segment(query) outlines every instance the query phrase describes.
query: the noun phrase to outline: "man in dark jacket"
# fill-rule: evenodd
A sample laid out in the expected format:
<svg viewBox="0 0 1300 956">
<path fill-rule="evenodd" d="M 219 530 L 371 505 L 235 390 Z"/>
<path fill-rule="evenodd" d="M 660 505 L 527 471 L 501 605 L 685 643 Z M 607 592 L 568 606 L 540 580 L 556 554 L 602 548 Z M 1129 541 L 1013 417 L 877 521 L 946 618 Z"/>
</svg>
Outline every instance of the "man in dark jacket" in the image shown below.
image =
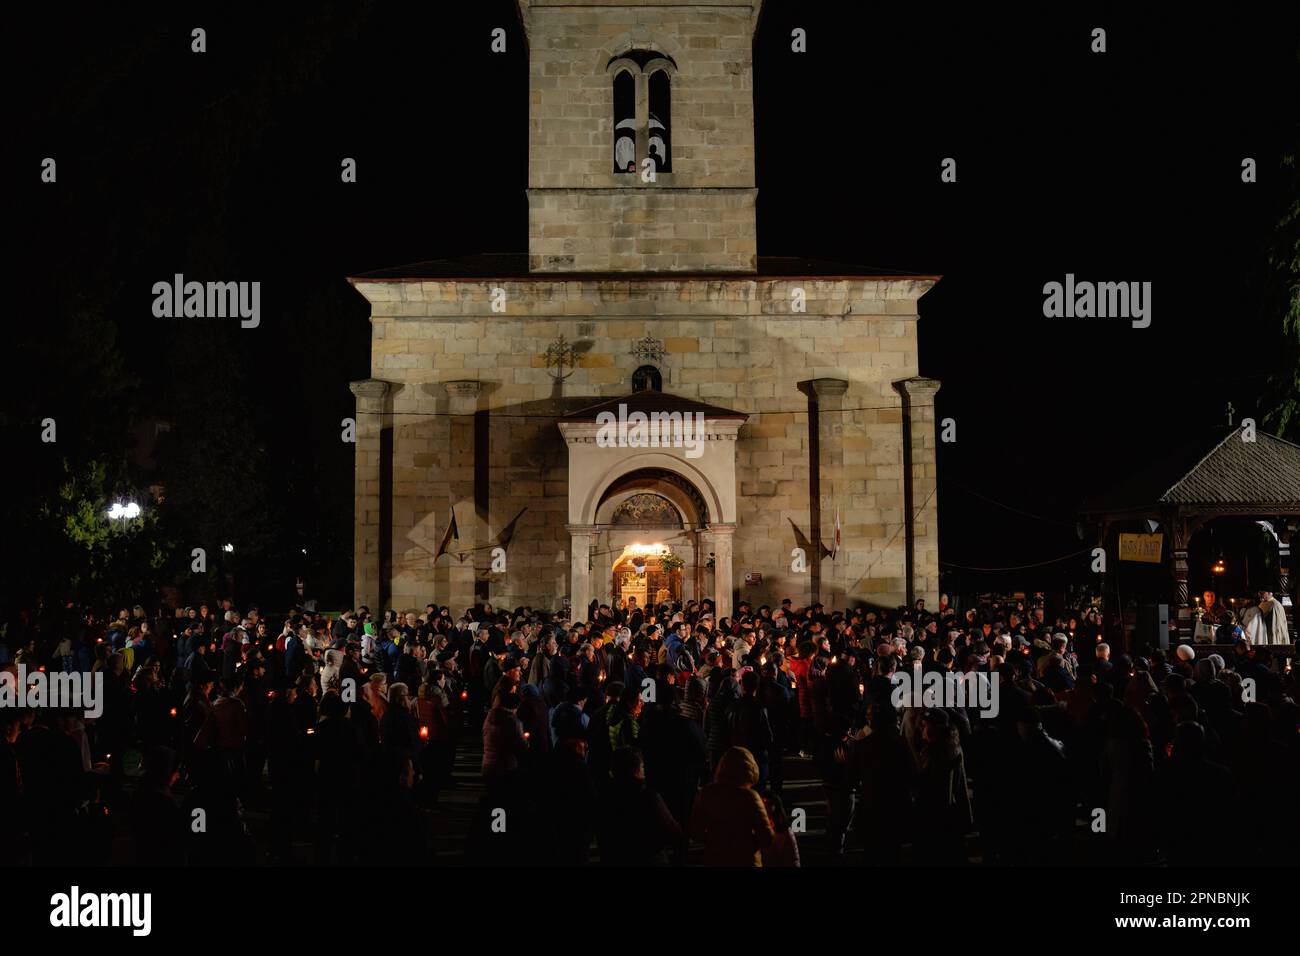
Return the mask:
<svg viewBox="0 0 1300 956">
<path fill-rule="evenodd" d="M 222 651 L 221 678 L 227 681 L 233 678 L 243 658 L 247 641 L 247 633 L 243 628 L 237 627 L 231 629 L 225 636 Z"/>
<path fill-rule="evenodd" d="M 206 658 L 208 645 L 200 641 L 195 643 L 193 652 L 185 661 L 184 668 L 192 685 L 196 681 L 215 682 L 216 675 L 212 667 Z"/>
<path fill-rule="evenodd" d="M 707 780 L 709 769 L 702 727 L 680 713 L 676 686 L 661 679 L 655 683 L 655 702 L 646 717 L 639 742 L 644 756 L 645 777 L 650 787 L 662 797 L 682 833 L 677 842 L 672 848 L 674 860 L 679 862 L 685 860 L 686 846 L 685 834 L 689 833 L 689 813 L 701 781 Z"/>
<path fill-rule="evenodd" d="M 286 634 L 284 657 L 284 673 L 288 684 L 296 684 L 306 665 L 306 650 L 300 635 L 295 631 L 291 630 Z"/>
<path fill-rule="evenodd" d="M 596 788 L 586 762 L 588 746 L 579 721 L 563 721 L 556 747 L 545 758 L 538 777 L 537 804 L 541 812 L 534 821 L 538 838 L 539 862 L 566 865 L 580 865 L 589 862 L 589 849 L 593 834 L 593 808 L 598 805 Z"/>
<path fill-rule="evenodd" d="M 752 754 L 760 770 L 759 791 L 767 788 L 770 765 L 770 751 L 775 740 L 768 713 L 757 695 L 759 676 L 752 670 L 746 669 L 742 675 L 740 685 L 741 690 L 740 697 L 732 706 L 729 715 L 730 741 L 731 746 L 745 747 Z"/>
</svg>

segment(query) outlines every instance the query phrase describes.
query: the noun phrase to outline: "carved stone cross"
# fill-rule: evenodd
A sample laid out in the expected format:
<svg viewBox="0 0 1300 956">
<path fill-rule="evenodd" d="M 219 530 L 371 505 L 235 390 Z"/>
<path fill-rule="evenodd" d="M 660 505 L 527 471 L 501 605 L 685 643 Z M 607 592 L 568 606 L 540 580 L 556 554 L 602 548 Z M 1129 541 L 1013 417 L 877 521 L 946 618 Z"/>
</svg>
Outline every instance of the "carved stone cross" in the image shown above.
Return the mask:
<svg viewBox="0 0 1300 956">
<path fill-rule="evenodd" d="M 635 341 L 629 354 L 634 356 L 640 361 L 658 365 L 661 362 L 665 353 L 663 342 L 647 334 L 645 338 Z"/>
<path fill-rule="evenodd" d="M 545 358 L 548 369 L 555 368 L 555 372 L 550 372 L 551 377 L 557 381 L 562 381 L 571 376 L 575 367 L 575 351 L 562 334 L 546 349 Z M 564 371 L 566 364 L 570 371 Z"/>
</svg>

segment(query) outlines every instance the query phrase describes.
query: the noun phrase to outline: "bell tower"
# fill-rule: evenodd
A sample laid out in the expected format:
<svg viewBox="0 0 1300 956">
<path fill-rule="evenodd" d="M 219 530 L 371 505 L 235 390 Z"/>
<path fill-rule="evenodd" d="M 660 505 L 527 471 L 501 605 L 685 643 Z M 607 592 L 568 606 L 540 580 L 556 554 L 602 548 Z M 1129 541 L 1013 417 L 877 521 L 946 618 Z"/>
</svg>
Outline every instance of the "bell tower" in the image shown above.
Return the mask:
<svg viewBox="0 0 1300 956">
<path fill-rule="evenodd" d="M 710 4 L 660 0 L 518 0 L 529 47 L 529 268 L 532 273 L 677 272 L 754 272 L 757 263 L 752 78 L 752 43 L 762 0 L 714 0 Z"/>
</svg>

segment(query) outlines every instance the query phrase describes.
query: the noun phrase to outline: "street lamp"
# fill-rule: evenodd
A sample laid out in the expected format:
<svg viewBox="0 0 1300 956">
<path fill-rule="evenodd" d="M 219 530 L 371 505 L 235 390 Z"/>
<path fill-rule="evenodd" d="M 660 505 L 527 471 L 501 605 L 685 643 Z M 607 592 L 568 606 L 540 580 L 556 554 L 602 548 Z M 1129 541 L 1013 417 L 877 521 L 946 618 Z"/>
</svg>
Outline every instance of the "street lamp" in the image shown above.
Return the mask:
<svg viewBox="0 0 1300 956">
<path fill-rule="evenodd" d="M 111 520 L 122 520 L 124 530 L 126 521 L 139 517 L 141 510 L 140 506 L 134 501 L 124 502 L 114 502 L 106 511 L 107 517 Z"/>
</svg>

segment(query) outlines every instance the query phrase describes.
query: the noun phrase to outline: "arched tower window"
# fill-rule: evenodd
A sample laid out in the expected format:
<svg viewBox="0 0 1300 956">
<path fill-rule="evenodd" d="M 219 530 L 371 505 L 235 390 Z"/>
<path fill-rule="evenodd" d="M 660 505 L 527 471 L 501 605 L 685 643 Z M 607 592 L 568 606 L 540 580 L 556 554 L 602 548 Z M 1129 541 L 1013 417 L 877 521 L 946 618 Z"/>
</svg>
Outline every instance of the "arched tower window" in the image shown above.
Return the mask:
<svg viewBox="0 0 1300 956">
<path fill-rule="evenodd" d="M 670 130 L 671 126 L 671 108 L 670 79 L 667 69 L 657 69 L 649 77 L 649 139 L 648 154 L 655 162 L 657 172 L 671 172 Z"/>
<path fill-rule="evenodd" d="M 643 365 L 635 370 L 632 376 L 632 389 L 634 393 L 650 390 L 657 391 L 662 391 L 662 377 L 659 369 L 651 365 Z"/>
<path fill-rule="evenodd" d="M 654 163 L 656 172 L 671 172 L 671 82 L 677 67 L 672 58 L 656 51 L 631 50 L 611 58 L 606 68 L 612 77 L 613 109 L 613 166 L 615 173 L 627 174 L 637 172 L 639 163 L 649 157 Z M 643 127 L 638 126 L 638 114 L 646 118 Z"/>
<path fill-rule="evenodd" d="M 613 87 L 614 119 L 614 173 L 627 173 L 635 171 L 636 154 L 635 139 L 635 81 L 633 75 L 628 70 L 620 70 L 614 78 Z"/>
</svg>

